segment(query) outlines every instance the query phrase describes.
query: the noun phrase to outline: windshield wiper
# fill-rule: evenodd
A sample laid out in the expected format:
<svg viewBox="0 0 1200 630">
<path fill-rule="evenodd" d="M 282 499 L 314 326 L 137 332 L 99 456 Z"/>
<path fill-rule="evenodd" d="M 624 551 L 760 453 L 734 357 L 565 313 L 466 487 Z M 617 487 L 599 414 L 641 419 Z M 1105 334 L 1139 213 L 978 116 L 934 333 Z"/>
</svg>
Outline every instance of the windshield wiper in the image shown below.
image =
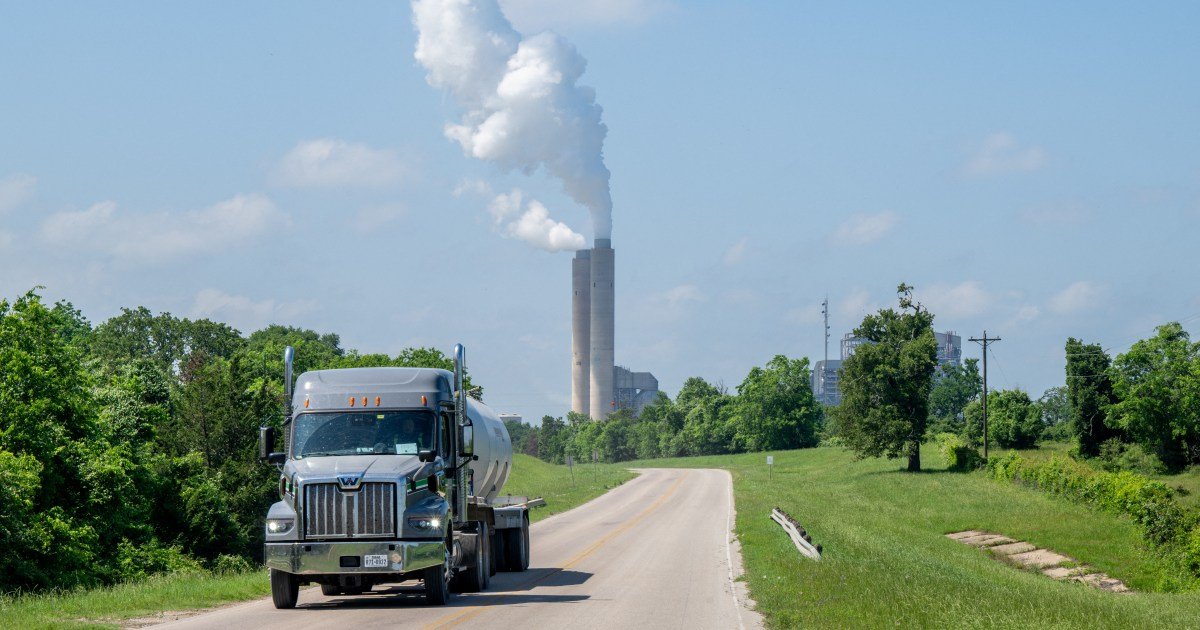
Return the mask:
<svg viewBox="0 0 1200 630">
<path fill-rule="evenodd" d="M 343 453 L 329 452 L 310 452 L 300 455 L 300 458 L 314 457 L 327 456 L 339 456 Z"/>
</svg>

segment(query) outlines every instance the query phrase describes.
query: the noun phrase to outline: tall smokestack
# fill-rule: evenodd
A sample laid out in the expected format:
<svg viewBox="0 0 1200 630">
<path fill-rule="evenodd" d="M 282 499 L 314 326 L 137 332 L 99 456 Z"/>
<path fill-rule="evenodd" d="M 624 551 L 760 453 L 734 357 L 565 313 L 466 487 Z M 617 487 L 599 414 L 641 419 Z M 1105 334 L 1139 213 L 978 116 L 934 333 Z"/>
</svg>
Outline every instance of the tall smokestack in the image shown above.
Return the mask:
<svg viewBox="0 0 1200 630">
<path fill-rule="evenodd" d="M 594 419 L 604 419 L 614 410 L 614 252 L 609 238 L 596 238 L 591 257 L 590 333 L 591 337 L 590 360 L 590 416 Z"/>
<path fill-rule="evenodd" d="M 577 251 L 572 263 L 572 286 L 573 290 L 572 305 L 572 412 L 589 415 L 590 396 L 591 344 L 591 250 L 583 249 Z"/>
</svg>

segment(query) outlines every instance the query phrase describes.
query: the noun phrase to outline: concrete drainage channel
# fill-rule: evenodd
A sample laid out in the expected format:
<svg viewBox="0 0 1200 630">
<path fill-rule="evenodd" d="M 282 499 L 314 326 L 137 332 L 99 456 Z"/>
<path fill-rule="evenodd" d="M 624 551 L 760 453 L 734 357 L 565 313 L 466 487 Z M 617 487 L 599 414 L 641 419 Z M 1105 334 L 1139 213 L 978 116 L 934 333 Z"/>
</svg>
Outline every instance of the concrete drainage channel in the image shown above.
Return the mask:
<svg viewBox="0 0 1200 630">
<path fill-rule="evenodd" d="M 1085 565 L 1077 565 L 1075 560 L 1047 549 L 1038 548 L 1031 544 L 1013 539 L 1002 535 L 973 530 L 945 534 L 948 538 L 973 547 L 988 550 L 996 557 L 1020 567 L 1036 570 L 1047 576 L 1057 580 L 1071 580 L 1114 593 L 1126 593 L 1131 591 L 1123 582 L 1096 571 Z"/>
</svg>

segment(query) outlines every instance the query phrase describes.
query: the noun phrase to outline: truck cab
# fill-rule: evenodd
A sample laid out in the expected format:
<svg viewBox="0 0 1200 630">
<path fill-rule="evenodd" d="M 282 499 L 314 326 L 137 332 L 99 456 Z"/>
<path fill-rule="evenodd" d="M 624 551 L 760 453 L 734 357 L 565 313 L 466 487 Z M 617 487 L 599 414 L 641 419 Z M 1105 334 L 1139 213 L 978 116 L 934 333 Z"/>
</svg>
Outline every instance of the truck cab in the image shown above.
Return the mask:
<svg viewBox="0 0 1200 630">
<path fill-rule="evenodd" d="M 281 432 L 282 451 L 274 451 L 277 435 L 271 426 L 260 429 L 260 458 L 279 467 L 279 500 L 267 513 L 264 561 L 270 570 L 273 600 L 277 608 L 295 607 L 300 584 L 318 583 L 325 595 L 351 595 L 367 592 L 376 584 L 421 580 L 429 602 L 444 605 L 452 589 L 467 592 L 483 590 L 496 570 L 524 570 L 528 565 L 528 508 L 524 505 L 493 505 L 511 467 L 511 445 L 505 426 L 491 409 L 467 395 L 462 389 L 463 349 L 455 347 L 456 370 L 388 367 L 322 370 L 303 373 L 291 387 L 291 348 L 285 354 L 285 387 L 289 404 Z"/>
</svg>

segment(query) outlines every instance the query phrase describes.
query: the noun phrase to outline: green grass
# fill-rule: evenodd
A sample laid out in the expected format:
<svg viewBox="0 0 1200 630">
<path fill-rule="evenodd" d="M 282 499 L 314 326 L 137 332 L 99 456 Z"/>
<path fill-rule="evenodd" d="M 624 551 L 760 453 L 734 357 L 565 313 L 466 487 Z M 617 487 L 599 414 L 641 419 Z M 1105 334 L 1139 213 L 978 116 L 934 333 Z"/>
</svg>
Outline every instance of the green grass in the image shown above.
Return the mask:
<svg viewBox="0 0 1200 630">
<path fill-rule="evenodd" d="M 1148 593 L 1172 578 L 1171 569 L 1147 550 L 1131 522 L 1016 485 L 995 482 L 978 473 L 962 474 L 934 470 L 918 474 L 902 473 L 900 461 L 874 460 L 856 461 L 843 449 L 821 448 L 776 453 L 773 479 L 769 478 L 764 453 L 638 462 L 642 466 L 728 468 L 734 476 L 738 535 L 741 539 L 750 591 L 771 628 L 816 627 L 952 627 L 1171 628 L 1200 627 L 1200 593 Z M 991 530 L 1059 551 L 1121 579 L 1142 593 L 1117 595 L 1070 583 L 1064 583 L 993 560 L 987 553 L 944 538 L 945 533 L 969 529 Z M 803 560 L 768 513 L 777 505 L 796 517 L 826 550 L 822 562 Z M 922 460 L 927 468 L 942 466 L 933 449 L 926 449 Z"/>
<path fill-rule="evenodd" d="M 140 582 L 84 591 L 39 594 L 0 598 L 0 626 L 8 628 L 120 628 L 120 620 L 149 616 L 159 612 L 204 608 L 261 597 L 269 593 L 269 584 L 265 570 L 252 572 L 217 576 L 203 573 L 178 574 L 159 576 Z"/>
<path fill-rule="evenodd" d="M 546 500 L 548 506 L 534 509 L 530 514 L 533 522 L 576 507 L 623 483 L 634 476 L 624 465 L 608 464 L 575 464 L 573 473 L 565 466 L 551 464 L 527 455 L 515 454 L 510 478 L 504 489 L 504 493 L 532 498 L 541 497 Z"/>
<path fill-rule="evenodd" d="M 121 620 L 149 616 L 159 612 L 206 608 L 269 595 L 269 583 L 264 570 L 233 575 L 179 574 L 155 577 L 145 581 L 92 590 L 63 593 L 52 593 L 0 598 L 0 628 L 119 628 Z M 510 494 L 546 498 L 547 506 L 533 510 L 531 516 L 534 521 L 568 510 L 600 495 L 634 476 L 623 466 L 604 464 L 575 466 L 574 479 L 568 467 L 549 464 L 528 456 L 519 454 L 514 456 L 513 470 L 504 491 Z"/>
</svg>

